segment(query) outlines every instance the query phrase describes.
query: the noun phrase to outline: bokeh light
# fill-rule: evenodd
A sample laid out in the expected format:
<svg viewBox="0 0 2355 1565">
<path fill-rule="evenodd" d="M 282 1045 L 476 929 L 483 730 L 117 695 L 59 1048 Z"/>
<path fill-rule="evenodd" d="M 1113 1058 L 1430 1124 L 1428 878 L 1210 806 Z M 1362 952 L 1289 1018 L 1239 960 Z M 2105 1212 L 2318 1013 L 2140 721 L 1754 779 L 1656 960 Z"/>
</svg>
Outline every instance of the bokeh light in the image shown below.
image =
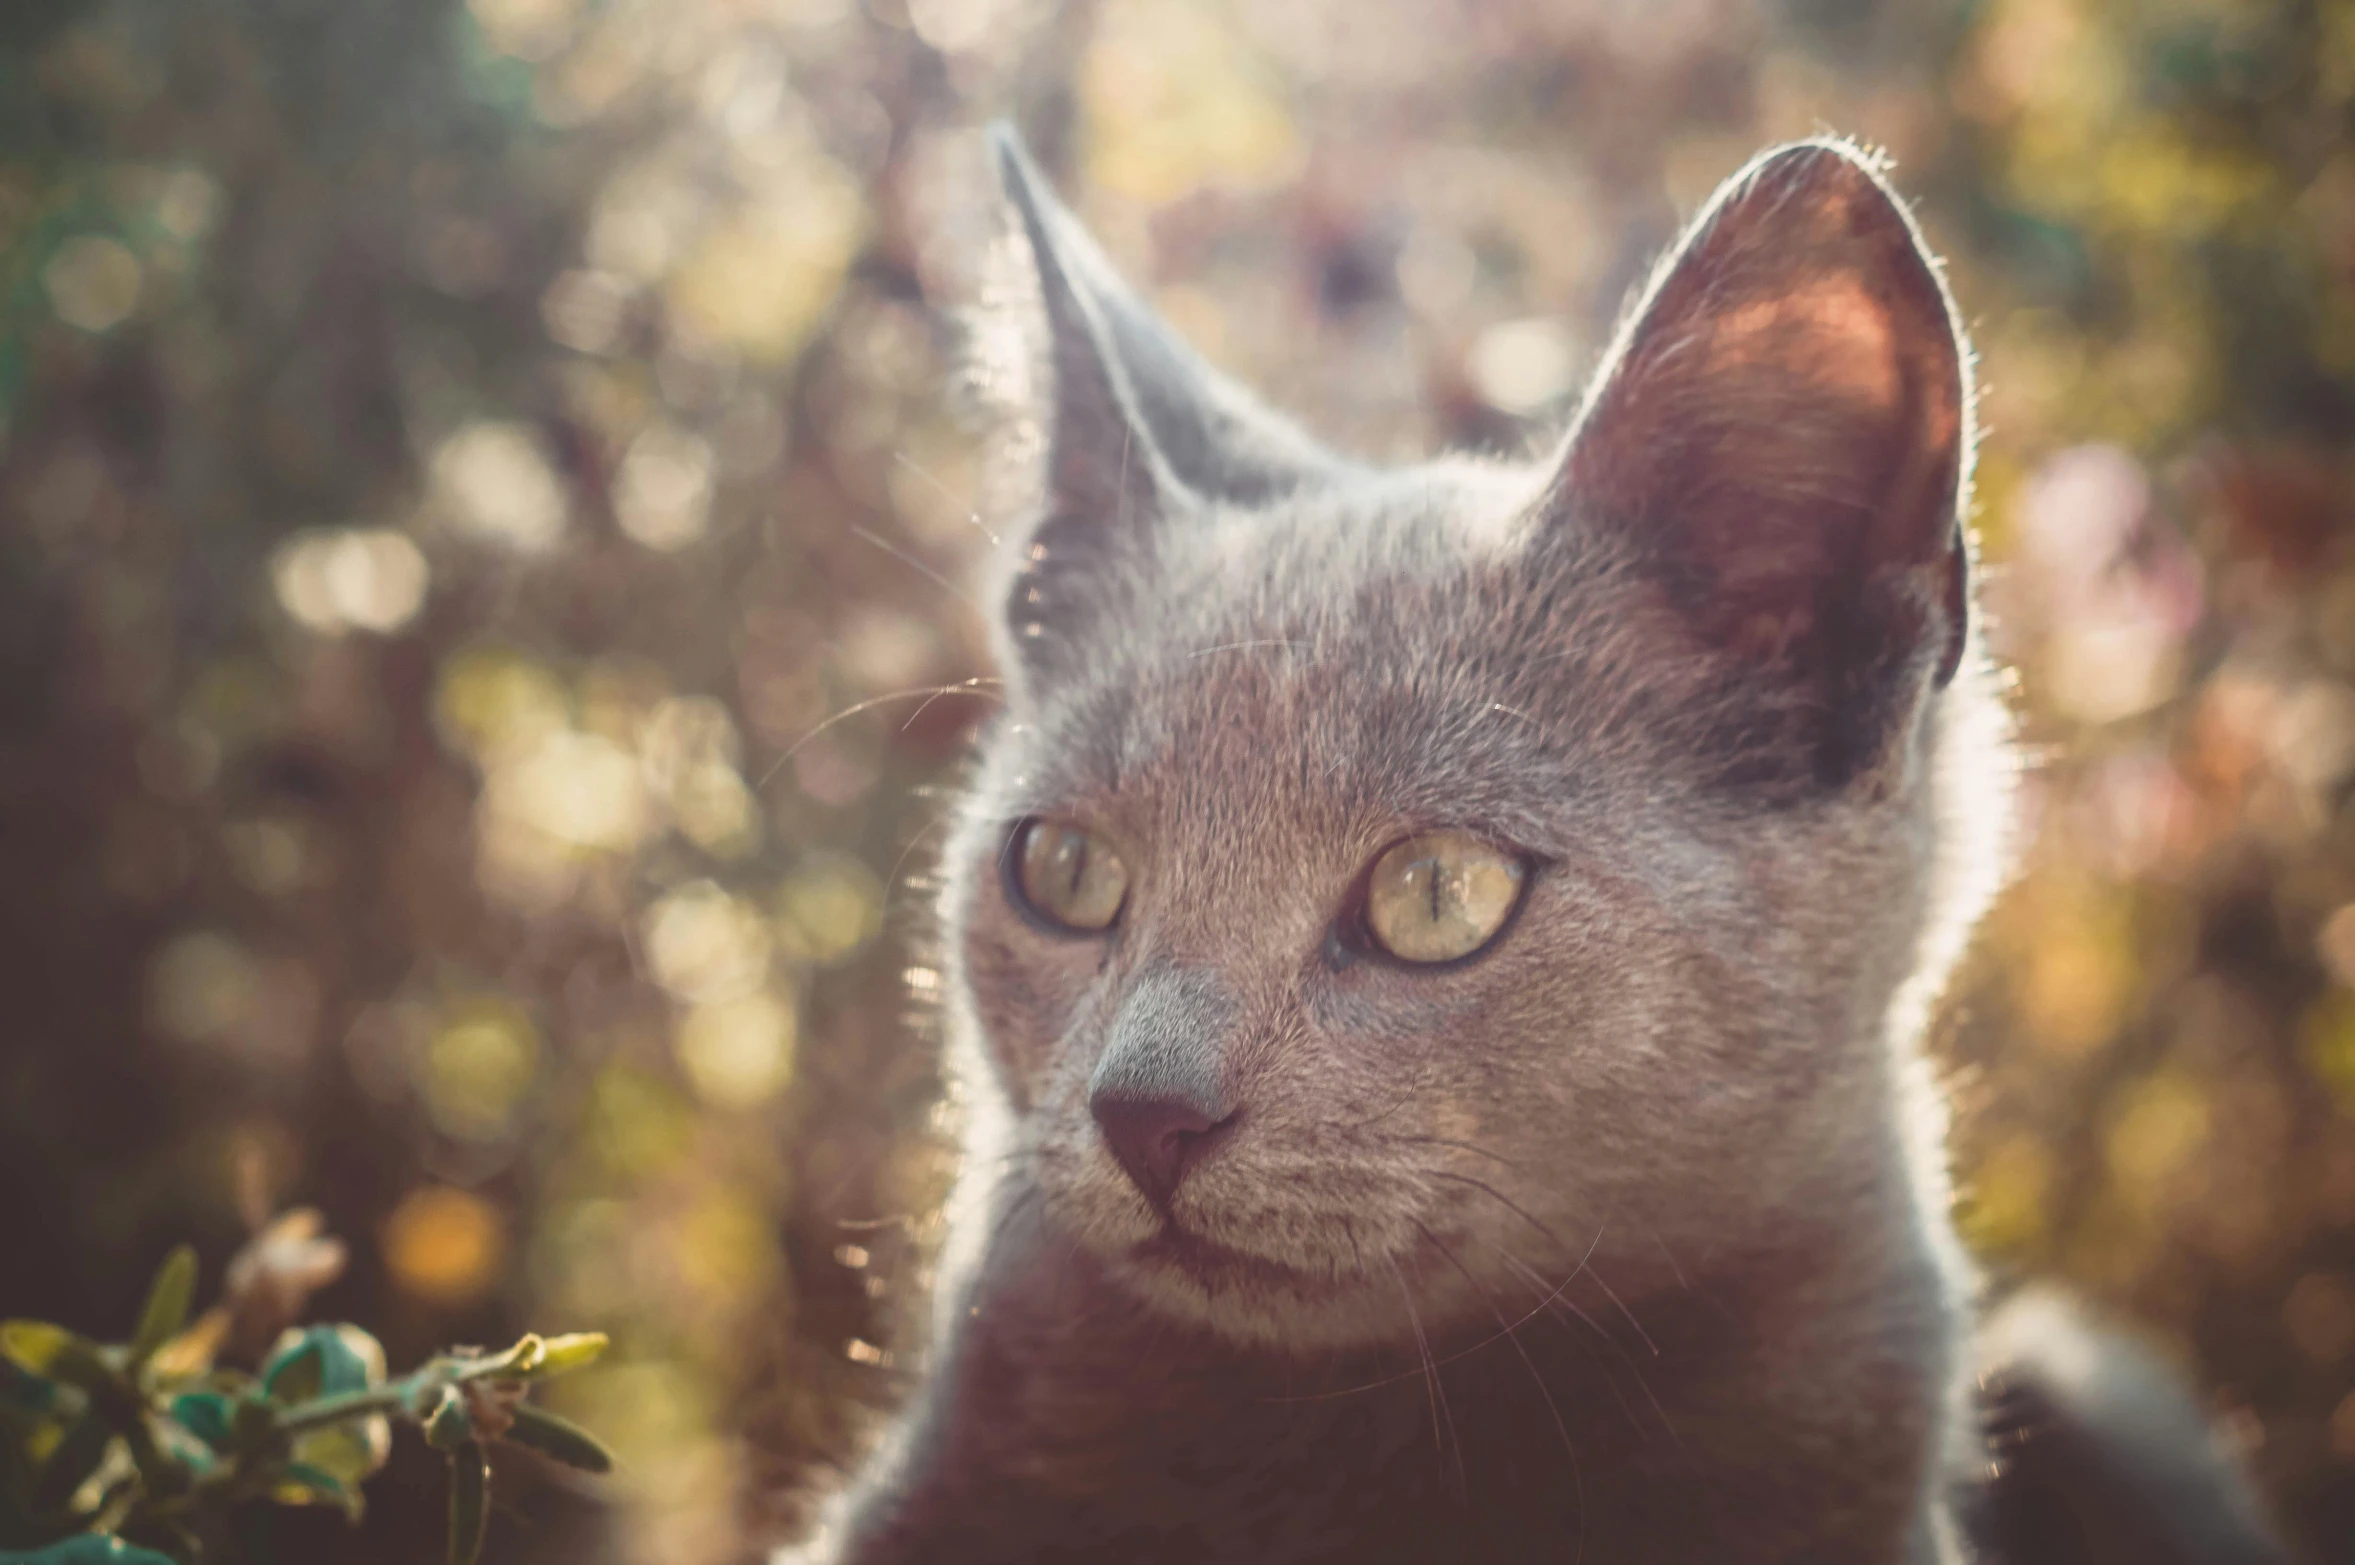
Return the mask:
<svg viewBox="0 0 2355 1565">
<path fill-rule="evenodd" d="M 932 1008 L 944 983 L 924 904 L 958 756 L 995 701 L 973 571 L 1022 466 L 987 440 L 987 406 L 1035 370 L 983 313 L 996 220 L 976 126 L 1010 112 L 1120 266 L 1205 354 L 1368 457 L 1539 449 L 1678 220 L 1764 141 L 1836 127 L 1889 148 L 1982 349 L 1981 529 L 1990 639 L 2019 669 L 2031 846 L 1937 1035 L 1955 1090 L 1966 1231 L 1997 1277 L 2058 1276 L 2170 1339 L 2304 1538 L 2355 1536 L 2355 252 L 2355 21 L 2307 0 L 2141 6 L 2098 0 L 1779 7 L 1568 0 L 440 0 L 344 7 L 61 0 L 0 16 L 0 812 L 13 1043 L 0 1051 L 0 1177 L 50 1204 L 0 1217 L 10 1310 L 111 1328 L 168 1234 L 225 1257 L 262 1201 L 314 1204 L 354 1248 L 331 1307 L 381 1331 L 397 1358 L 532 1327 L 605 1329 L 620 1346 L 562 1395 L 621 1450 L 610 1558 L 721 1565 L 786 1535 L 906 1380 L 948 1168 Z M 332 1546 L 362 1565 L 428 1557 L 437 1520 L 430 1473 Z M 516 1559 L 590 1557 L 578 1540 L 532 1530 Z"/>
<path fill-rule="evenodd" d="M 123 323 L 137 308 L 144 275 L 137 257 L 122 243 L 104 236 L 85 235 L 62 243 L 41 272 L 52 307 L 60 320 L 89 332 L 105 332 Z"/>
<path fill-rule="evenodd" d="M 395 1206 L 384 1225 L 382 1242 L 385 1264 L 397 1287 L 419 1300 L 446 1307 L 473 1303 L 496 1281 L 506 1245 L 505 1225 L 499 1214 L 477 1196 L 451 1187 L 424 1187 L 410 1193 Z"/>
</svg>

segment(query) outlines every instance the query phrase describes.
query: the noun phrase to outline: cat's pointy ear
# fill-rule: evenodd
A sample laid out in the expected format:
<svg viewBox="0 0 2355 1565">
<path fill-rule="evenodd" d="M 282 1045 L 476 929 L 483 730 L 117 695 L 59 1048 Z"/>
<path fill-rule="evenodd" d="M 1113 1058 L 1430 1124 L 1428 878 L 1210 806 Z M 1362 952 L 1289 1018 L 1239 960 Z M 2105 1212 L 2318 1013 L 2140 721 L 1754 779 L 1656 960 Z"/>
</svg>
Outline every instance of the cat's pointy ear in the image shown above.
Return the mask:
<svg viewBox="0 0 2355 1565">
<path fill-rule="evenodd" d="M 1567 439 L 1550 504 L 1584 526 L 1612 530 L 1650 567 L 1678 616 L 1777 710 L 1781 737 L 1823 781 L 1838 783 L 1872 766 L 1906 728 L 1927 690 L 1951 679 L 1965 648 L 1969 565 L 1961 518 L 1972 442 L 1969 356 L 1945 286 L 1913 223 L 1868 155 L 1845 143 L 1816 140 L 1764 153 L 1718 192 L 1635 306 Z"/>
<path fill-rule="evenodd" d="M 1033 410 L 1045 443 L 1044 521 L 1062 518 L 1114 530 L 1139 522 L 1175 501 L 1177 486 L 1151 436 L 1115 346 L 1100 279 L 1110 272 L 1090 239 L 1058 202 L 1010 127 L 998 126 L 990 134 L 1009 206 L 1033 262 L 1039 320 L 1035 323 L 1046 371 L 1040 406 Z"/>
<path fill-rule="evenodd" d="M 1066 438 L 1081 490 L 1119 500 L 1118 451 L 1149 445 L 1159 476 L 1199 498 L 1248 505 L 1275 498 L 1344 466 L 1343 461 L 1206 363 L 1125 284 L 1087 232 L 1061 205 L 1011 127 L 1001 124 L 990 132 L 1007 196 L 1035 263 L 1054 384 L 1042 421 Z M 1116 471 L 1109 486 L 1091 475 L 1109 457 Z"/>
<path fill-rule="evenodd" d="M 1044 489 L 1035 526 L 1017 542 L 1023 558 L 1007 611 L 1018 645 L 1048 642 L 1078 630 L 1068 622 L 1106 585 L 1104 566 L 1148 554 L 1151 530 L 1211 504 L 1250 506 L 1266 503 L 1344 465 L 1292 425 L 1269 411 L 1194 353 L 1124 284 L 1096 244 L 1058 201 L 1011 128 L 1000 124 L 990 136 L 1014 225 L 1032 261 L 1037 315 L 1033 332 L 1045 372 L 1030 411 L 1045 442 Z"/>
</svg>

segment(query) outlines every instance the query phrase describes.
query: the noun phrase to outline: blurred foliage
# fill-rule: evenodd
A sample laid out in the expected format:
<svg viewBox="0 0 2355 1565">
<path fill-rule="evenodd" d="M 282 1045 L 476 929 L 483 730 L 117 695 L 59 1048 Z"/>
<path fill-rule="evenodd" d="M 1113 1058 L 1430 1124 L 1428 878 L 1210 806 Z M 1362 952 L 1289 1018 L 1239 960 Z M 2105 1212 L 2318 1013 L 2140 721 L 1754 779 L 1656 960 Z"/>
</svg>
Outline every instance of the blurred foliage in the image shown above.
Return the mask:
<svg viewBox="0 0 2355 1565">
<path fill-rule="evenodd" d="M 0 1322 L 0 1545 L 16 1545 L 0 1561 L 44 1565 L 111 1559 L 146 1565 L 236 1560 L 252 1502 L 333 1507 L 356 1525 L 365 1513 L 362 1485 L 388 1460 L 394 1418 L 414 1424 L 451 1465 L 448 1565 L 475 1565 L 486 1533 L 489 1468 L 485 1443 L 502 1439 L 588 1473 L 610 1472 L 612 1456 L 586 1431 L 524 1400 L 533 1382 L 594 1363 L 608 1343 L 602 1335 L 526 1336 L 503 1353 L 453 1349 L 398 1379 L 388 1379 L 382 1344 L 354 1324 L 296 1327 L 287 1317 L 343 1264 L 342 1247 L 319 1237 L 317 1213 L 299 1209 L 267 1225 L 229 1265 L 224 1301 L 191 1321 L 199 1265 L 191 1247 L 176 1248 L 152 1281 L 129 1342 L 101 1345 L 53 1323 L 19 1319 Z M 276 1337 L 250 1373 L 223 1363 L 221 1350 L 242 1335 L 274 1326 Z"/>
<path fill-rule="evenodd" d="M 728 1561 L 795 1527 L 806 1491 L 891 1394 L 946 1175 L 920 902 L 937 782 L 990 700 L 965 579 L 986 475 L 955 406 L 956 330 L 992 216 L 972 124 L 1014 110 L 1123 266 L 1207 353 L 1360 452 L 1534 448 L 1677 219 L 1762 141 L 1834 126 L 1890 148 L 1980 337 L 1987 436 L 1979 495 L 1994 639 L 2016 665 L 2032 760 L 2027 860 L 1950 1015 L 1969 1231 L 1998 1274 L 2061 1275 L 2176 1342 L 2304 1537 L 2355 1537 L 2355 10 L 2306 0 L 1070 0 L 17 0 L 0 11 L 0 905 L 12 1038 L 0 1051 L 0 1184 L 49 1197 L 0 1203 L 7 1314 L 101 1321 L 173 1236 L 221 1257 L 290 1192 L 367 1238 L 326 1300 L 408 1360 L 544 1313 L 597 1320 L 629 1347 L 555 1391 L 622 1449 L 615 1527 L 553 1486 L 517 1488 L 518 1547 L 563 1560 Z M 437 1463 L 397 1448 L 366 1526 L 335 1557 L 410 1561 L 439 1546 Z"/>
</svg>

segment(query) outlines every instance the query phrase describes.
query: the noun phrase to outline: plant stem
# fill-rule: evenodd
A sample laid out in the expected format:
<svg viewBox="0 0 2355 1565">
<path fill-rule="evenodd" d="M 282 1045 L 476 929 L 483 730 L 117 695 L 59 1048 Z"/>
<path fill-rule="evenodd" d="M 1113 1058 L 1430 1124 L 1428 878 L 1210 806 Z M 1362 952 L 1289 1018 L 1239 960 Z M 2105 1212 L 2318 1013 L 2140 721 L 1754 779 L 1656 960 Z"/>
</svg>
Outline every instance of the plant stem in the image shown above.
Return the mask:
<svg viewBox="0 0 2355 1565">
<path fill-rule="evenodd" d="M 367 1390 L 339 1394 L 306 1404 L 279 1416 L 275 1427 L 280 1434 L 294 1434 L 378 1413 L 391 1414 L 406 1411 L 416 1384 L 413 1377 Z"/>
<path fill-rule="evenodd" d="M 513 1367 L 493 1358 L 475 1362 L 443 1358 L 380 1387 L 322 1398 L 280 1414 L 275 1426 L 280 1434 L 291 1434 L 374 1414 L 412 1414 L 425 1400 L 424 1394 L 444 1385 L 515 1374 Z"/>
</svg>

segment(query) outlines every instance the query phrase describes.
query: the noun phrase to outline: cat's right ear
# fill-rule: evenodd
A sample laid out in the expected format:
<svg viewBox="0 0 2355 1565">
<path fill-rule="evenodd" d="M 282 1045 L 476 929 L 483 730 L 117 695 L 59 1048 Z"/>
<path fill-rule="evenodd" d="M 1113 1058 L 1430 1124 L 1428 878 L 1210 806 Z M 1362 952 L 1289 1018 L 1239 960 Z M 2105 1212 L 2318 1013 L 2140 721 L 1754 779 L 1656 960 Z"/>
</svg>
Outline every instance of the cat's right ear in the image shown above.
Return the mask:
<svg viewBox="0 0 2355 1565">
<path fill-rule="evenodd" d="M 1118 610 L 1121 593 L 1141 589 L 1151 578 L 1154 534 L 1214 505 L 1256 507 L 1343 465 L 1295 427 L 1273 414 L 1196 355 L 1123 283 L 1094 242 L 1055 197 L 1010 127 L 999 125 L 990 137 L 1016 234 L 1031 261 L 1025 329 L 1036 368 L 1034 403 L 1026 410 L 1044 446 L 1042 489 L 1033 526 L 1009 542 L 1016 554 L 1004 621 L 1016 656 L 1031 671 L 1049 671 L 1085 633 L 1087 621 Z"/>
<path fill-rule="evenodd" d="M 1952 679 L 1966 648 L 1969 554 L 1961 522 L 1972 442 L 1968 349 L 1936 264 L 1872 158 L 1847 143 L 1814 140 L 1767 152 L 1723 187 L 1658 274 L 1623 329 L 1558 462 L 1552 506 L 1626 545 L 1692 639 L 1741 689 L 1743 771 L 1840 787 L 1897 754 L 1930 692 Z"/>
</svg>

